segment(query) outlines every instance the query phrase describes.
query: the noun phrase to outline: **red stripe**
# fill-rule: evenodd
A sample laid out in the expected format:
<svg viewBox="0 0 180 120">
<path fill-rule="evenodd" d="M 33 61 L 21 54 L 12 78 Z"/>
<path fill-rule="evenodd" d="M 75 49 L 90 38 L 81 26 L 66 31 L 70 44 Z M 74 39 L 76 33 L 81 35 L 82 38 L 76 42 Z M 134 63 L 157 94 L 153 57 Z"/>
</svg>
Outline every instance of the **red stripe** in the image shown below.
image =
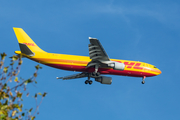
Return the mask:
<svg viewBox="0 0 180 120">
<path fill-rule="evenodd" d="M 100 74 L 104 74 L 119 75 L 126 76 L 141 77 L 145 76 L 147 77 L 156 76 L 156 75 L 151 73 L 140 71 L 142 72 L 136 71 L 125 70 L 121 71 L 112 69 L 103 68 L 99 68 L 98 72 L 102 73 Z M 46 64 L 46 65 L 56 68 L 66 70 L 72 71 L 87 72 L 94 72 L 94 68 L 93 67 L 89 68 L 87 68 L 84 66 L 69 65 L 55 64 Z"/>
</svg>

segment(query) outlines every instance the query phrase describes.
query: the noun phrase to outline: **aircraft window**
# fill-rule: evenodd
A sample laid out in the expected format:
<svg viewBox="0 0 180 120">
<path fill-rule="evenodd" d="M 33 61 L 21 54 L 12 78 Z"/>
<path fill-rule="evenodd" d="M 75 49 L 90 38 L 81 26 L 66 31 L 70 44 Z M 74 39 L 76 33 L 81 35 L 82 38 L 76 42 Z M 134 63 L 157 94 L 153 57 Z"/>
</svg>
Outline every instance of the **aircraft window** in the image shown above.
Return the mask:
<svg viewBox="0 0 180 120">
<path fill-rule="evenodd" d="M 155 65 L 154 68 L 157 68 Z"/>
</svg>

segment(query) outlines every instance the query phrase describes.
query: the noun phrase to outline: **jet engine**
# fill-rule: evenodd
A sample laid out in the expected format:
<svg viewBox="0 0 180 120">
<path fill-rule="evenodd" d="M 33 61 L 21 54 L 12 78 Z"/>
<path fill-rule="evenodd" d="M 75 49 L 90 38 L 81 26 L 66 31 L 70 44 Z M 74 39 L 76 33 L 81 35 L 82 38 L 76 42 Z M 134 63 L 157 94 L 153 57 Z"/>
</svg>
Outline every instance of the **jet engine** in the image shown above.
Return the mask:
<svg viewBox="0 0 180 120">
<path fill-rule="evenodd" d="M 95 78 L 95 81 L 100 82 L 102 84 L 109 84 L 109 86 L 112 82 L 112 78 L 111 77 L 101 76 L 97 78 Z"/>
<path fill-rule="evenodd" d="M 114 62 L 113 63 L 109 63 L 111 64 L 107 65 L 115 70 L 124 70 L 125 66 L 125 64 L 124 63 Z"/>
</svg>

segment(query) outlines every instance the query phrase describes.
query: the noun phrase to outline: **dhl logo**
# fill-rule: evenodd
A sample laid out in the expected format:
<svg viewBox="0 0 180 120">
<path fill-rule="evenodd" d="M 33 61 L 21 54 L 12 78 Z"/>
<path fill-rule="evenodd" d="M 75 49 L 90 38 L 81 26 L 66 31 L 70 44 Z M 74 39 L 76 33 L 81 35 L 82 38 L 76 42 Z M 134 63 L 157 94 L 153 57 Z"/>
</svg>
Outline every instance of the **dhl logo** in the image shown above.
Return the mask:
<svg viewBox="0 0 180 120">
<path fill-rule="evenodd" d="M 124 63 L 127 69 L 128 68 L 132 68 L 142 70 L 143 68 L 144 67 L 140 67 L 141 63 L 131 62 L 124 62 Z M 117 62 L 121 62 L 122 63 L 121 61 L 117 61 Z"/>
<path fill-rule="evenodd" d="M 143 67 L 140 67 L 141 63 L 129 62 L 124 62 L 124 63 L 127 67 L 128 68 L 132 68 L 133 67 L 135 69 L 141 69 L 142 71 Z"/>
<path fill-rule="evenodd" d="M 28 46 L 37 46 L 33 43 L 22 43 L 25 44 Z"/>
</svg>

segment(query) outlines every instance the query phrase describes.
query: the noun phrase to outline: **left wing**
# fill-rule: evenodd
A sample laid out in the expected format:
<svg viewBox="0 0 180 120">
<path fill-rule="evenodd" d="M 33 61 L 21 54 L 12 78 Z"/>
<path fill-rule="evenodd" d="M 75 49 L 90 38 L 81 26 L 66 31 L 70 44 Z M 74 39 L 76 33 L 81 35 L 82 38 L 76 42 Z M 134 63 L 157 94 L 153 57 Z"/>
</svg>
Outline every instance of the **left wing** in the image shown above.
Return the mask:
<svg viewBox="0 0 180 120">
<path fill-rule="evenodd" d="M 83 72 L 78 74 L 62 77 L 57 77 L 57 79 L 61 79 L 66 80 L 79 78 L 88 77 L 88 73 Z"/>
</svg>

